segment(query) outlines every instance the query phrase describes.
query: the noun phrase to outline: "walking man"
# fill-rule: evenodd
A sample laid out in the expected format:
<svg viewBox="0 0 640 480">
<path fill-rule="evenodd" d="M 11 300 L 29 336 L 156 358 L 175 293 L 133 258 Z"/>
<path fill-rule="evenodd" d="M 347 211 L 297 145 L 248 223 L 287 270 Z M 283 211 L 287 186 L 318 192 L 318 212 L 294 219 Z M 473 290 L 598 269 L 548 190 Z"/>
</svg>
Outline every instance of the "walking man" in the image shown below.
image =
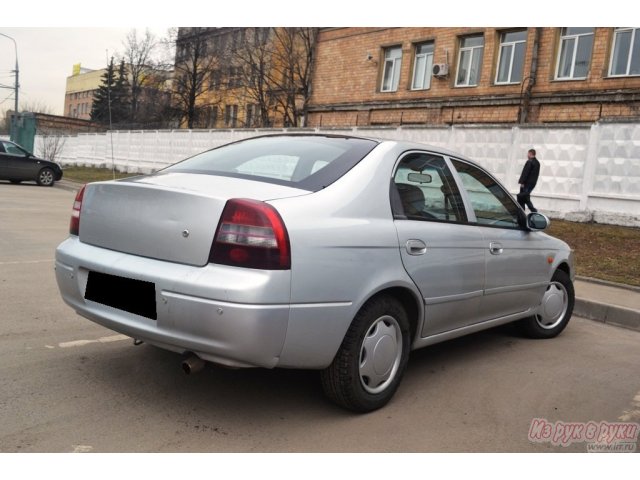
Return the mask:
<svg viewBox="0 0 640 480">
<path fill-rule="evenodd" d="M 520 188 L 520 192 L 517 196 L 518 203 L 519 203 L 523 210 L 525 210 L 525 204 L 531 212 L 537 212 L 537 210 L 531 202 L 530 195 L 536 184 L 539 176 L 540 164 L 536 157 L 536 152 L 533 148 L 528 151 L 528 159 L 524 166 L 519 180 Z"/>
</svg>

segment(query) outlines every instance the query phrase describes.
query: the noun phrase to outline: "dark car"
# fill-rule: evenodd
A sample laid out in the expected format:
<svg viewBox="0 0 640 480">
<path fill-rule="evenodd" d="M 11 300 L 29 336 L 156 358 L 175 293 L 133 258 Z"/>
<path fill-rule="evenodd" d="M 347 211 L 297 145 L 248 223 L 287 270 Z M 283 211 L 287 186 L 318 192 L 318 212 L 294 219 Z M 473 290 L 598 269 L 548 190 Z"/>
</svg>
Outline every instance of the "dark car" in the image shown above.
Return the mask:
<svg viewBox="0 0 640 480">
<path fill-rule="evenodd" d="M 4 140 L 0 140 L 0 180 L 8 180 L 12 183 L 19 183 L 22 181 L 35 181 L 42 186 L 53 186 L 54 182 L 60 180 L 63 174 L 61 167 L 57 163 L 41 159 L 36 157 L 18 145 L 12 142 Z"/>
</svg>

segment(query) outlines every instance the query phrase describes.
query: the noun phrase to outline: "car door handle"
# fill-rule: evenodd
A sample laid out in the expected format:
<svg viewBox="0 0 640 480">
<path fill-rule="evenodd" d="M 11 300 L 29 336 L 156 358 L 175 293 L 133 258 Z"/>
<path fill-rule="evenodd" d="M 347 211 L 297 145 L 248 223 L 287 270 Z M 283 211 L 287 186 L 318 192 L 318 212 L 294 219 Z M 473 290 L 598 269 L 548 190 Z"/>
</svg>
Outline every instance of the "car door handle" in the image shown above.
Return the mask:
<svg viewBox="0 0 640 480">
<path fill-rule="evenodd" d="M 416 256 L 425 254 L 427 250 L 427 246 L 422 240 L 411 239 L 406 242 L 405 246 L 408 254 Z"/>
<path fill-rule="evenodd" d="M 499 255 L 503 253 L 503 247 L 500 243 L 496 242 L 491 242 L 490 245 L 490 253 L 494 255 Z"/>
</svg>

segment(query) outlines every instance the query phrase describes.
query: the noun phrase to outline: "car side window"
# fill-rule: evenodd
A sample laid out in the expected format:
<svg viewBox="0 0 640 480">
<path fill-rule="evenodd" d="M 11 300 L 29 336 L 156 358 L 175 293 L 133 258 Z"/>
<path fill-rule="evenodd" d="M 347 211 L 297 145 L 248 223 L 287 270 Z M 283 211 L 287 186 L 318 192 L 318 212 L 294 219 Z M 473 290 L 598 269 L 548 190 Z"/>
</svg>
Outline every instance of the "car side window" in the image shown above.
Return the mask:
<svg viewBox="0 0 640 480">
<path fill-rule="evenodd" d="M 506 228 L 519 228 L 519 220 L 518 207 L 509 194 L 494 180 L 488 174 L 476 167 L 466 163 L 452 159 L 452 163 L 460 176 L 464 187 L 468 194 L 473 209 L 475 213 L 478 224 L 496 226 Z"/>
<path fill-rule="evenodd" d="M 24 152 L 14 145 L 10 143 L 6 142 L 2 142 L 4 147 L 4 151 L 9 154 L 14 155 L 20 156 L 24 156 Z"/>
<path fill-rule="evenodd" d="M 466 222 L 467 218 L 462 198 L 451 173 L 443 157 L 423 152 L 413 152 L 404 156 L 401 160 L 394 175 L 392 185 L 392 207 L 395 218 L 406 218 L 412 220 L 429 220 L 451 222 Z"/>
</svg>

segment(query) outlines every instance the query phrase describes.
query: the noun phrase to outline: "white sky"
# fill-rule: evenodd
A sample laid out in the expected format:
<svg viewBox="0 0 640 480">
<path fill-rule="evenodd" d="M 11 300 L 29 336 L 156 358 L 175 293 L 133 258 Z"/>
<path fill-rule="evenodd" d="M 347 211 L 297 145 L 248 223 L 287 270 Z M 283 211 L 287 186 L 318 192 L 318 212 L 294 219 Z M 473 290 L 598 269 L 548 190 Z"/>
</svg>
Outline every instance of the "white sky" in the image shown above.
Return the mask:
<svg viewBox="0 0 640 480">
<path fill-rule="evenodd" d="M 73 65 L 80 62 L 83 67 L 94 69 L 104 68 L 107 63 L 107 49 L 111 55 L 124 50 L 122 43 L 132 28 L 11 28 L 0 27 L 0 32 L 13 37 L 16 41 L 18 49 L 19 71 L 19 98 L 21 106 L 39 104 L 45 104 L 56 114 L 62 115 L 63 109 L 66 78 L 71 75 Z M 14 86 L 15 53 L 13 42 L 0 36 L 0 84 Z M 1 88 L 0 93 L 0 111 L 14 108 L 13 90 Z M 166 28 L 149 29 L 158 36 L 166 35 Z M 137 27 L 139 34 L 144 32 L 145 27 Z"/>
<path fill-rule="evenodd" d="M 106 64 L 106 50 L 111 54 L 124 51 L 122 43 L 130 29 L 135 28 L 142 34 L 147 27 L 158 36 L 164 36 L 169 26 L 418 26 L 576 26 L 580 25 L 613 26 L 628 19 L 630 14 L 637 20 L 637 7 L 633 7 L 634 2 L 622 0 L 608 0 L 606 9 L 588 8 L 584 0 L 538 0 L 534 2 L 507 0 L 456 0 L 452 2 L 431 2 L 404 0 L 389 2 L 375 2 L 371 0 L 324 0 L 317 2 L 298 0 L 233 0 L 229 1 L 191 0 L 180 2 L 137 2 L 133 0 L 108 0 L 104 2 L 69 0 L 48 1 L 32 0 L 14 3 L 0 21 L 0 32 L 13 37 L 17 41 L 20 76 L 20 104 L 45 104 L 56 114 L 62 114 L 66 79 L 71 73 L 73 64 L 79 63 L 88 68 L 103 68 Z M 0 84 L 13 86 L 14 46 L 10 40 L 0 36 Z M 12 90 L 0 88 L 0 113 L 14 106 Z"/>
</svg>

